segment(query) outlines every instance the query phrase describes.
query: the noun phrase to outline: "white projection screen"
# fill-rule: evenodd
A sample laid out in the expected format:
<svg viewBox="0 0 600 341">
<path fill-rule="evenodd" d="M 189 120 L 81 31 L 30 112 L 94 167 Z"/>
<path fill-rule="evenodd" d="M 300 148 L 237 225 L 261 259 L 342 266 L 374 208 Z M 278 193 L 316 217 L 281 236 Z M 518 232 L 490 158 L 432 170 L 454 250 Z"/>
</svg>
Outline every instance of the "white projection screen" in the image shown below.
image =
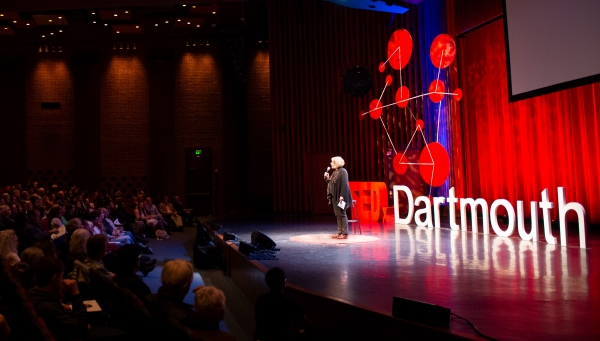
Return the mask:
<svg viewBox="0 0 600 341">
<path fill-rule="evenodd" d="M 600 0 L 504 0 L 505 28 L 509 91 L 509 101 L 511 102 L 565 89 L 600 81 Z"/>
</svg>

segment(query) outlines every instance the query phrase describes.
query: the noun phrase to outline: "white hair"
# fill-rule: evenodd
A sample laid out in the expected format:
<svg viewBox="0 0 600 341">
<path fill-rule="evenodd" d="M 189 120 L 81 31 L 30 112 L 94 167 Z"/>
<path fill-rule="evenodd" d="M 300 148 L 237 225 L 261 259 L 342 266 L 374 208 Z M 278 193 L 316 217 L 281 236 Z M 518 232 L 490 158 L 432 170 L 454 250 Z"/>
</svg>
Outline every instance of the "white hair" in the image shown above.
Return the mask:
<svg viewBox="0 0 600 341">
<path fill-rule="evenodd" d="M 336 168 L 343 167 L 345 164 L 345 162 L 343 158 L 339 156 L 336 156 L 331 159 L 333 164 L 337 166 Z"/>
</svg>

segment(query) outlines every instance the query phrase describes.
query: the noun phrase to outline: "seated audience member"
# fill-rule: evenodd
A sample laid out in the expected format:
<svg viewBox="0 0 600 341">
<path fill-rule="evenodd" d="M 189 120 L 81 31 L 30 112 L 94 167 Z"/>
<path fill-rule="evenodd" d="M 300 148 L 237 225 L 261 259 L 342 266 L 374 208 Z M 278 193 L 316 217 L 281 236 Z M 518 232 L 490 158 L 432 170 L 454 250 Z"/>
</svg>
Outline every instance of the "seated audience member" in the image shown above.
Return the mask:
<svg viewBox="0 0 600 341">
<path fill-rule="evenodd" d="M 116 227 L 113 222 L 108 216 L 108 212 L 106 208 L 100 208 L 100 215 L 99 219 L 104 229 L 106 234 L 111 242 L 118 242 L 120 246 L 128 244 L 133 244 L 135 239 L 132 233 L 128 231 L 124 231 Z"/>
<path fill-rule="evenodd" d="M 289 340 L 298 336 L 299 332 L 293 333 L 290 329 L 291 320 L 302 321 L 304 317 L 303 311 L 298 304 L 286 297 L 283 293 L 285 286 L 285 275 L 282 269 L 276 267 L 269 270 L 265 275 L 265 279 L 270 291 L 258 298 L 255 307 L 256 331 L 256 339 L 261 341 L 278 340 Z"/>
<path fill-rule="evenodd" d="M 168 196 L 164 196 L 164 197 L 163 201 L 159 204 L 159 211 L 161 215 L 165 218 L 170 219 L 175 228 L 183 228 L 183 223 L 182 219 L 175 210 L 173 206 L 168 200 Z"/>
<path fill-rule="evenodd" d="M 74 214 L 74 216 L 79 218 L 83 219 L 84 217 L 87 213 L 87 211 L 82 201 L 78 200 L 75 205 Z"/>
<path fill-rule="evenodd" d="M 65 226 L 65 233 L 61 237 L 54 239 L 53 243 L 55 244 L 57 250 L 58 258 L 65 262 L 66 258 L 69 253 L 70 245 L 70 241 L 73 233 L 78 229 L 82 228 L 83 226 L 80 219 L 74 218 L 67 222 Z"/>
<path fill-rule="evenodd" d="M 25 290 L 28 290 L 35 287 L 37 284 L 34 274 L 34 268 L 44 256 L 44 254 L 42 250 L 36 247 L 29 247 L 22 252 L 20 258 L 22 263 L 28 265 L 25 267 L 21 267 L 22 271 L 19 272 L 18 280 Z"/>
<path fill-rule="evenodd" d="M 39 241 L 34 244 L 34 247 L 41 248 L 44 253 L 45 257 L 49 257 L 51 258 L 58 259 L 58 257 L 57 250 L 55 245 L 52 241 L 48 240 L 42 240 L 44 241 Z"/>
<path fill-rule="evenodd" d="M 158 289 L 158 293 L 145 296 L 150 307 L 155 311 L 161 313 L 161 315 L 170 317 L 179 322 L 190 330 L 202 328 L 200 320 L 190 305 L 183 302 L 184 299 L 190 288 L 193 278 L 193 265 L 189 262 L 182 259 L 177 259 L 168 262 L 164 265 L 161 277 L 161 282 L 162 286 Z"/>
<path fill-rule="evenodd" d="M 100 234 L 98 235 L 94 235 L 89 238 L 86 244 L 87 252 L 87 257 L 83 264 L 90 269 L 95 270 L 101 274 L 109 279 L 113 279 L 114 274 L 109 271 L 103 263 L 102 259 L 106 254 L 108 240 L 105 234 Z"/>
<path fill-rule="evenodd" d="M 90 235 L 89 231 L 82 229 L 76 229 L 72 234 L 69 244 L 69 250 L 68 254 L 66 254 L 64 263 L 65 265 L 65 273 L 70 275 L 68 276 L 73 279 L 82 280 L 76 276 L 78 275 L 72 273 L 75 268 L 75 261 L 79 261 L 79 264 L 83 264 L 87 256 L 87 249 L 86 245 Z"/>
<path fill-rule="evenodd" d="M 149 214 L 148 215 L 145 209 L 145 204 L 142 200 L 133 211 L 136 221 L 144 223 L 144 225 L 149 227 L 152 229 L 152 233 L 155 233 L 157 229 L 161 229 L 157 220 L 158 219 L 151 218 Z"/>
<path fill-rule="evenodd" d="M 201 341 L 207 340 L 211 341 L 215 340 L 224 341 L 230 340 L 232 341 L 236 340 L 235 336 L 226 332 L 219 330 L 219 322 L 223 319 L 225 312 L 225 296 L 222 291 L 213 286 L 206 286 L 196 289 L 195 294 L 194 307 L 202 329 L 195 329 L 192 332 L 196 340 Z"/>
<path fill-rule="evenodd" d="M 168 224 L 164 219 L 158 210 L 156 206 L 152 203 L 152 199 L 148 196 L 145 201 L 145 208 L 147 216 L 151 219 L 156 219 L 158 223 L 158 229 L 165 230 L 167 230 Z"/>
<path fill-rule="evenodd" d="M 178 196 L 174 196 L 173 201 L 173 206 L 177 214 L 181 216 L 183 220 L 183 224 L 186 226 L 192 226 L 193 224 L 193 215 L 189 213 L 184 209 L 184 205 L 183 204 L 180 200 Z"/>
<path fill-rule="evenodd" d="M 50 219 L 50 224 L 49 226 L 50 230 L 58 229 L 58 233 L 51 235 L 51 239 L 55 239 L 60 237 L 66 233 L 66 228 L 62 220 L 62 214 L 61 209 L 59 205 L 53 205 L 50 210 L 48 214 L 48 219 Z"/>
<path fill-rule="evenodd" d="M 134 245 L 126 245 L 121 247 L 117 253 L 117 260 L 118 270 L 113 280 L 119 287 L 128 289 L 131 291 L 141 299 L 147 295 L 151 294 L 150 289 L 136 273 L 140 270 L 141 265 L 140 261 L 141 255 L 135 247 Z M 154 264 L 150 265 L 153 270 L 156 265 L 154 259 Z M 147 274 L 147 268 L 143 273 Z"/>
<path fill-rule="evenodd" d="M 78 287 L 75 281 L 63 278 L 64 265 L 58 260 L 45 257 L 34 267 L 38 285 L 29 291 L 29 297 L 35 309 L 46 325 L 56 340 L 64 340 L 85 339 L 88 328 L 86 308 L 79 293 Z M 68 298 L 73 307 L 67 309 L 60 301 L 64 298 Z"/>
<path fill-rule="evenodd" d="M 11 267 L 20 261 L 17 251 L 19 241 L 17 236 L 14 230 L 10 229 L 8 230 L 0 231 L 0 256 Z"/>
<path fill-rule="evenodd" d="M 0 205 L 0 231 L 9 229 L 13 229 L 14 222 L 10 218 L 10 217 L 12 213 L 10 206 L 6 205 Z"/>
<path fill-rule="evenodd" d="M 50 240 L 53 234 L 56 234 L 60 231 L 56 228 L 49 231 L 44 230 L 40 225 L 40 210 L 31 210 L 27 212 L 28 219 L 27 224 L 26 231 L 29 236 L 29 238 L 35 242 L 42 240 Z"/>
</svg>

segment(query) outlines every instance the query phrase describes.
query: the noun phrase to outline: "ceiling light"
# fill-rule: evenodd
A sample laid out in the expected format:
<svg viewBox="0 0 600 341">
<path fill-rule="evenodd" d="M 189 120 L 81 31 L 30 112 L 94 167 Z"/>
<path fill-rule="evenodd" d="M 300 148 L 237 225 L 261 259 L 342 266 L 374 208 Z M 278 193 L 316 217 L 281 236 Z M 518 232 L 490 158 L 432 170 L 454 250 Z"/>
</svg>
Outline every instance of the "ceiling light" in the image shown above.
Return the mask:
<svg viewBox="0 0 600 341">
<path fill-rule="evenodd" d="M 182 19 L 177 19 L 178 22 L 182 21 L 180 20 Z"/>
<path fill-rule="evenodd" d="M 125 11 L 126 14 L 130 13 L 128 12 L 130 11 Z"/>
<path fill-rule="evenodd" d="M 17 21 L 13 21 L 13 23 L 17 23 Z"/>
<path fill-rule="evenodd" d="M 93 12 L 90 14 L 94 15 L 97 13 Z"/>
<path fill-rule="evenodd" d="M 184 7 L 186 7 L 186 4 L 181 5 Z"/>
<path fill-rule="evenodd" d="M 5 30 L 8 30 L 8 27 L 4 27 Z"/>
<path fill-rule="evenodd" d="M 51 31 L 50 35 L 54 35 L 53 31 L 52 33 Z"/>
<path fill-rule="evenodd" d="M 196 41 L 193 41 L 193 46 L 196 46 Z"/>
<path fill-rule="evenodd" d="M 64 31 L 60 30 L 59 29 L 59 33 L 62 33 Z"/>
<path fill-rule="evenodd" d="M 52 22 L 52 19 L 47 20 L 50 22 Z"/>
<path fill-rule="evenodd" d="M 134 42 L 133 47 L 134 51 L 136 49 L 136 45 Z"/>
<path fill-rule="evenodd" d="M 136 29 L 139 29 L 139 27 L 140 26 L 136 25 Z"/>
<path fill-rule="evenodd" d="M 38 51 L 39 53 L 43 52 L 42 46 L 40 46 Z"/>
<path fill-rule="evenodd" d="M 187 24 L 189 25 L 190 23 L 188 20 Z"/>
<path fill-rule="evenodd" d="M 116 43 L 113 43 L 113 50 L 116 50 Z"/>
<path fill-rule="evenodd" d="M 30 24 L 31 23 L 26 23 L 26 26 L 29 26 Z"/>
<path fill-rule="evenodd" d="M 104 26 L 108 26 L 107 22 L 106 24 L 105 22 Z"/>
<path fill-rule="evenodd" d="M 5 14 L 0 14 L 0 17 L 3 17 L 4 15 Z"/>
<path fill-rule="evenodd" d="M 59 51 L 58 52 L 62 53 L 63 51 L 62 52 L 62 48 L 63 47 L 59 46 Z"/>
<path fill-rule="evenodd" d="M 167 24 L 170 22 L 168 20 L 164 22 Z"/>
<path fill-rule="evenodd" d="M 215 11 L 213 12 L 212 13 L 212 14 L 216 14 L 216 11 Z"/>
<path fill-rule="evenodd" d="M 156 23 L 155 26 L 158 26 L 158 23 Z"/>
<path fill-rule="evenodd" d="M 44 36 L 46 35 L 42 35 L 42 38 L 46 37 Z"/>
<path fill-rule="evenodd" d="M 58 19 L 62 19 L 62 16 L 59 16 Z"/>
<path fill-rule="evenodd" d="M 119 16 L 115 13 L 114 16 L 115 17 Z"/>
<path fill-rule="evenodd" d="M 116 31 L 117 34 L 121 33 L 119 32 L 121 31 Z"/>
<path fill-rule="evenodd" d="M 195 26 L 198 27 L 200 27 L 200 25 Z"/>
<path fill-rule="evenodd" d="M 206 42 L 207 47 L 208 46 L 210 45 L 210 44 L 208 40 Z"/>
<path fill-rule="evenodd" d="M 186 46 L 190 47 L 189 46 L 189 42 L 190 41 L 186 40 Z"/>
<path fill-rule="evenodd" d="M 192 8 L 196 8 L 195 4 L 193 7 L 192 5 Z"/>
<path fill-rule="evenodd" d="M 121 49 L 122 51 L 123 47 L 121 42 L 120 44 L 119 47 L 120 45 L 119 49 Z"/>
<path fill-rule="evenodd" d="M 93 20 L 93 24 L 96 24 L 98 22 L 94 21 Z"/>
</svg>

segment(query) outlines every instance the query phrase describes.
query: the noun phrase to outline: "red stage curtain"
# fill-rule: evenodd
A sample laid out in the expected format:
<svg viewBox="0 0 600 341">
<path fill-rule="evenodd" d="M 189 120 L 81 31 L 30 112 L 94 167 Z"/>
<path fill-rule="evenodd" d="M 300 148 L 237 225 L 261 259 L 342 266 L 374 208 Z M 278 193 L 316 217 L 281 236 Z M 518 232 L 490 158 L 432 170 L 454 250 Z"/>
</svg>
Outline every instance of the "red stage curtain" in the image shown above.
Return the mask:
<svg viewBox="0 0 600 341">
<path fill-rule="evenodd" d="M 462 37 L 459 43 L 460 63 L 460 81 L 464 94 L 462 105 L 462 126 L 453 126 L 452 139 L 462 141 L 464 160 L 454 159 L 454 167 L 461 171 L 463 183 L 456 184 L 460 197 L 484 198 L 490 202 L 499 198 L 507 199 L 515 205 L 516 200 L 523 200 L 528 211 L 529 201 L 540 201 L 542 189 L 549 188 L 550 200 L 554 202 L 553 219 L 557 218 L 557 186 L 565 187 L 567 202 L 579 202 L 585 207 L 589 223 L 600 223 L 600 184 L 597 176 L 600 164 L 600 83 L 575 88 L 509 104 L 503 24 L 502 20 L 498 20 Z"/>
</svg>

